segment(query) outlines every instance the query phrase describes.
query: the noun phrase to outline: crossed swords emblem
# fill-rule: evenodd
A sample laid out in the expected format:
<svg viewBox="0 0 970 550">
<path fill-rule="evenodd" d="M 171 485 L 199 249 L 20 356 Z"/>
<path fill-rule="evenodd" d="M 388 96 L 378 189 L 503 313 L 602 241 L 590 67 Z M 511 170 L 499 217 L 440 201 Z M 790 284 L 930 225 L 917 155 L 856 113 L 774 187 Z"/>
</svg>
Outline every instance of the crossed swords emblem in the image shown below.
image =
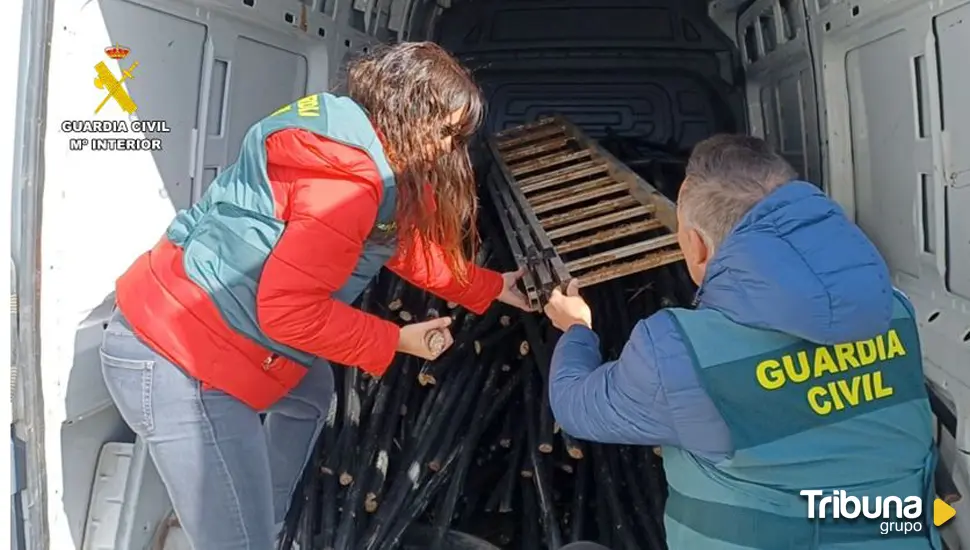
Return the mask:
<svg viewBox="0 0 970 550">
<path fill-rule="evenodd" d="M 114 98 L 121 108 L 130 115 L 136 111 L 138 107 L 121 84 L 127 80 L 134 78 L 132 73 L 139 64 L 139 61 L 135 61 L 126 69 L 122 69 L 122 75 L 120 79 L 116 78 L 104 62 L 99 62 L 94 66 L 98 76 L 94 79 L 94 83 L 97 88 L 106 90 L 108 94 L 94 111 L 96 115 L 105 105 L 109 99 Z"/>
</svg>

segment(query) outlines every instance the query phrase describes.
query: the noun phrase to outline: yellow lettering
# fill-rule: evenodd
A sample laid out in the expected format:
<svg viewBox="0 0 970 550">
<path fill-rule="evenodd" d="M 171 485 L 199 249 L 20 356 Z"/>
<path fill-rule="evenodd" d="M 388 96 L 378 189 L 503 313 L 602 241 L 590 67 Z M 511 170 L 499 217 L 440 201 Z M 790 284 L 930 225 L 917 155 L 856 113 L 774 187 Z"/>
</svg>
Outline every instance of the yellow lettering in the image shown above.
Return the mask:
<svg viewBox="0 0 970 550">
<path fill-rule="evenodd" d="M 807 381 L 811 375 L 811 368 L 805 351 L 801 351 L 797 353 L 798 359 L 798 365 L 799 369 L 797 371 L 794 359 L 791 355 L 782 356 L 782 362 L 789 379 L 793 382 L 798 383 Z"/>
<path fill-rule="evenodd" d="M 856 346 L 860 364 L 864 366 L 874 363 L 876 360 L 877 355 L 874 340 L 868 340 L 856 342 Z"/>
<path fill-rule="evenodd" d="M 827 373 L 833 374 L 837 374 L 839 371 L 828 350 L 826 347 L 820 347 L 815 349 L 814 366 L 814 377 L 818 378 Z"/>
<path fill-rule="evenodd" d="M 768 390 L 774 390 L 782 387 L 785 383 L 784 375 L 779 362 L 775 360 L 765 360 L 758 364 L 756 368 L 756 378 L 761 386 Z"/>
<path fill-rule="evenodd" d="M 878 357 L 881 362 L 886 359 L 885 340 L 881 334 L 876 337 L 876 344 L 878 353 Z"/>
<path fill-rule="evenodd" d="M 844 343 L 835 345 L 835 352 L 841 371 L 846 371 L 850 366 L 857 369 L 860 365 L 855 356 L 855 346 L 851 343 Z"/>
<path fill-rule="evenodd" d="M 287 112 L 291 110 L 291 105 L 286 105 L 277 110 L 277 111 L 273 112 L 271 116 L 275 116 L 280 115 Z"/>
<path fill-rule="evenodd" d="M 894 392 L 893 388 L 889 386 L 883 386 L 882 375 L 882 371 L 877 371 L 872 374 L 875 397 L 877 399 L 892 396 Z"/>
<path fill-rule="evenodd" d="M 837 385 L 842 397 L 844 397 L 850 407 L 859 406 L 859 389 L 861 382 L 861 378 L 868 377 L 868 373 L 864 375 L 852 377 L 850 386 L 848 381 L 844 380 L 837 381 Z"/>
<path fill-rule="evenodd" d="M 826 400 L 822 400 L 826 397 L 827 393 L 824 387 L 820 386 L 815 386 L 808 390 L 807 395 L 809 404 L 816 414 L 823 416 L 830 414 L 832 410 L 832 403 Z"/>
<path fill-rule="evenodd" d="M 874 401 L 875 397 L 873 393 L 872 381 L 870 376 L 865 376 L 863 379 L 863 392 L 865 401 Z"/>
<path fill-rule="evenodd" d="M 888 334 L 888 347 L 887 359 L 892 359 L 893 357 L 906 355 L 906 351 L 901 342 L 895 329 L 891 329 Z"/>
<path fill-rule="evenodd" d="M 825 386 L 816 386 L 809 389 L 807 395 L 810 408 L 818 415 L 827 415 L 834 411 L 840 411 L 894 395 L 894 388 L 883 384 L 883 373 L 877 370 L 846 379 L 828 382 Z"/>
<path fill-rule="evenodd" d="M 299 117 L 314 117 L 319 116 L 319 95 L 312 95 L 303 98 L 297 101 L 297 109 Z"/>
<path fill-rule="evenodd" d="M 822 416 L 845 410 L 894 395 L 894 388 L 885 383 L 882 370 L 872 369 L 853 376 L 839 375 L 848 371 L 907 355 L 907 351 L 898 332 L 894 329 L 870 339 L 802 350 L 774 359 L 765 359 L 756 365 L 756 378 L 760 386 L 769 391 L 781 388 L 789 381 L 798 384 L 814 379 L 830 379 L 823 384 L 810 387 L 807 391 L 806 398 L 812 411 Z"/>
<path fill-rule="evenodd" d="M 834 403 L 835 409 L 840 411 L 844 409 L 845 405 L 838 394 L 837 386 L 834 381 L 827 383 L 828 393 Z"/>
</svg>

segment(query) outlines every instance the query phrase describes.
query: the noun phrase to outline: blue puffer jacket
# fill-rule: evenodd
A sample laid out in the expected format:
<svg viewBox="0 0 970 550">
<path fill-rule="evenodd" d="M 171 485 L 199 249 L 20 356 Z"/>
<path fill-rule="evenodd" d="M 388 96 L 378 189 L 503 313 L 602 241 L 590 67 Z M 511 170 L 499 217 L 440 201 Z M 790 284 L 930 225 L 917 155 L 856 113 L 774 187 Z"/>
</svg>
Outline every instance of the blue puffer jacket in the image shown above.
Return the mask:
<svg viewBox="0 0 970 550">
<path fill-rule="evenodd" d="M 893 293 L 887 266 L 873 245 L 833 201 L 810 183 L 795 181 L 780 187 L 755 206 L 720 246 L 701 285 L 699 307 L 716 309 L 739 324 L 784 332 L 822 345 L 864 339 L 888 330 L 891 322 Z M 637 324 L 618 361 L 603 363 L 596 334 L 583 327 L 571 327 L 558 342 L 551 362 L 550 401 L 556 420 L 565 431 L 577 438 L 606 443 L 675 446 L 715 461 L 732 452 L 729 431 L 717 409 L 701 387 L 683 341 L 670 313 L 662 310 Z"/>
</svg>

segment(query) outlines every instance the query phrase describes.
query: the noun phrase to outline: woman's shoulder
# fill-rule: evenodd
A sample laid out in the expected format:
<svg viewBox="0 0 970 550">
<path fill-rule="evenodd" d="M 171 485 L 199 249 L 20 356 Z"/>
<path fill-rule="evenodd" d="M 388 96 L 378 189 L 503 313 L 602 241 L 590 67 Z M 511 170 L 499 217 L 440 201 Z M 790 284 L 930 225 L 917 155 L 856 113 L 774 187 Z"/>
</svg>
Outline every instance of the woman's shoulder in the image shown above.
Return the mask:
<svg viewBox="0 0 970 550">
<path fill-rule="evenodd" d="M 350 227 L 376 216 L 383 197 L 383 183 L 377 168 L 365 153 L 347 145 L 325 138 L 304 130 L 288 129 L 271 134 L 266 141 L 267 171 L 278 214 L 284 220 L 297 213 L 314 218 L 324 218 L 340 227 Z M 362 226 L 361 231 L 370 230 Z"/>
<path fill-rule="evenodd" d="M 360 183 L 371 185 L 379 190 L 383 187 L 380 173 L 376 164 L 366 151 L 305 129 L 291 128 L 275 132 L 266 138 L 267 164 L 276 167 L 282 167 L 304 171 L 324 177 L 341 178 L 350 177 Z"/>
</svg>

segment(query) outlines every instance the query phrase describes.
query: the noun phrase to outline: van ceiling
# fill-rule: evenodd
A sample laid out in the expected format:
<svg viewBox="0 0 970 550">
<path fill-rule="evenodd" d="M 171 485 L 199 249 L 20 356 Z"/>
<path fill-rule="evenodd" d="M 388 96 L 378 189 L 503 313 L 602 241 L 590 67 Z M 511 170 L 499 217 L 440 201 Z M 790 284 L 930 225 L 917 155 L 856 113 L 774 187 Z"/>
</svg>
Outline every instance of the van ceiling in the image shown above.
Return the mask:
<svg viewBox="0 0 970 550">
<path fill-rule="evenodd" d="M 502 0 L 485 2 L 460 2 L 443 12 L 434 27 L 433 38 L 461 58 L 473 70 L 490 104 L 487 131 L 496 131 L 549 114 L 562 113 L 594 137 L 602 137 L 608 130 L 685 150 L 712 133 L 742 131 L 746 126 L 744 116 L 743 76 L 734 45 L 707 17 L 705 3 L 670 0 L 614 1 L 605 0 L 529 1 Z"/>
</svg>

